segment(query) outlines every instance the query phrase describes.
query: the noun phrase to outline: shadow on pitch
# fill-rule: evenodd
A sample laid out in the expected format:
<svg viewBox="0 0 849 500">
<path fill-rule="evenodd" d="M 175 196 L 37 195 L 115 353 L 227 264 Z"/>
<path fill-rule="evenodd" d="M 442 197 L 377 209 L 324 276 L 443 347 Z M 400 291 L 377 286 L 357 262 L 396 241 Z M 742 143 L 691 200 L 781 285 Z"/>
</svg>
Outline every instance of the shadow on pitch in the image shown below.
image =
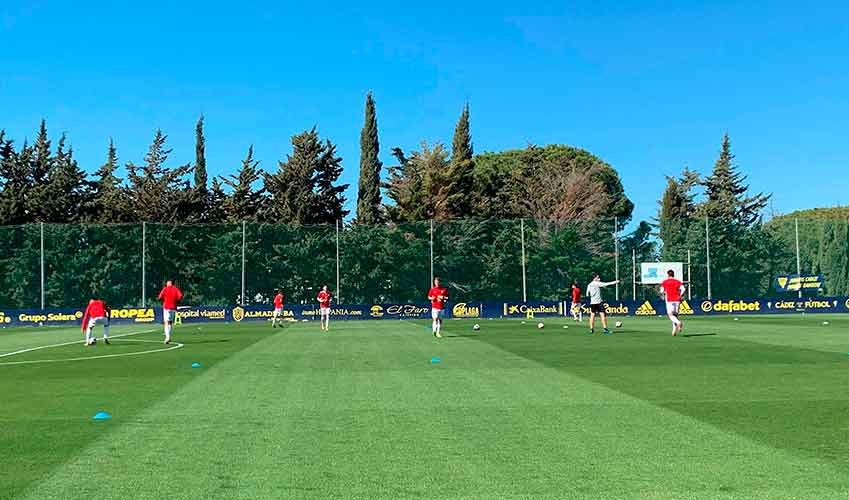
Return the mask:
<svg viewBox="0 0 849 500">
<path fill-rule="evenodd" d="M 718 334 L 714 333 L 695 333 L 693 334 L 682 334 L 682 337 L 686 338 L 693 337 L 711 336 L 715 336 Z"/>
</svg>

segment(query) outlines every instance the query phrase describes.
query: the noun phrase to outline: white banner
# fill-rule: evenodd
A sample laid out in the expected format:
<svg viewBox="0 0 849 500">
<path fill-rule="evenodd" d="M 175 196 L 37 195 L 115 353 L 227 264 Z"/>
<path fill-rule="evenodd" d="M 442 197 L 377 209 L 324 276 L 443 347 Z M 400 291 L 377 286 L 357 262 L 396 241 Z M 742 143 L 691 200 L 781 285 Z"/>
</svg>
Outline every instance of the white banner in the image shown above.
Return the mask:
<svg viewBox="0 0 849 500">
<path fill-rule="evenodd" d="M 674 271 L 676 278 L 684 282 L 684 276 L 683 271 L 684 265 L 680 262 L 654 262 L 652 263 L 641 263 L 641 277 L 640 282 L 644 285 L 660 285 L 667 277 L 667 272 L 670 270 Z"/>
</svg>

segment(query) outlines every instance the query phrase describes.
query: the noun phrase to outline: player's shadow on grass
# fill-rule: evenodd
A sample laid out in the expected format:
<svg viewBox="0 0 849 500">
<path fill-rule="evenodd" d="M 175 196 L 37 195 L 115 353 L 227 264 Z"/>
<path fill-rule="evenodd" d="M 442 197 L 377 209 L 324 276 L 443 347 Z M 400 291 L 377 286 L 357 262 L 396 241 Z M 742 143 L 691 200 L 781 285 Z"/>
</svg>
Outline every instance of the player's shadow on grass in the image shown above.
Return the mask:
<svg viewBox="0 0 849 500">
<path fill-rule="evenodd" d="M 715 336 L 718 334 L 714 333 L 695 333 L 693 334 L 682 334 L 682 337 L 687 338 L 692 337 L 711 336 Z"/>
<path fill-rule="evenodd" d="M 481 335 L 476 333 L 474 334 L 450 334 L 452 335 L 446 334 L 443 336 L 446 338 L 473 338 L 478 337 Z"/>
<path fill-rule="evenodd" d="M 218 340 L 200 340 L 194 341 L 196 340 L 181 341 L 181 343 L 185 345 L 206 344 L 223 343 L 230 342 L 230 339 L 220 339 Z"/>
</svg>

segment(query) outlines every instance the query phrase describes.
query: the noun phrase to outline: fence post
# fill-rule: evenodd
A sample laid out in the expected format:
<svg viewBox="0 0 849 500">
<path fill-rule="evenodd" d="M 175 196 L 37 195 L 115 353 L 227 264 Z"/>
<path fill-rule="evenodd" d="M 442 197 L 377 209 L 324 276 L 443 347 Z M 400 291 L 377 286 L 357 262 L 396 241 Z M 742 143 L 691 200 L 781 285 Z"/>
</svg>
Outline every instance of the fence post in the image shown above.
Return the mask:
<svg viewBox="0 0 849 500">
<path fill-rule="evenodd" d="M 141 307 L 145 307 L 146 303 L 146 234 L 146 222 L 142 222 L 142 238 L 141 261 Z"/>
<path fill-rule="evenodd" d="M 241 262 L 241 284 L 240 305 L 243 306 L 245 305 L 245 295 L 246 291 L 245 274 L 245 270 L 246 262 L 245 258 L 246 248 L 246 222 L 244 219 L 242 222 L 242 239 Z"/>
<path fill-rule="evenodd" d="M 340 274 L 340 221 L 336 219 L 336 290 L 337 302 L 341 304 Z"/>
<path fill-rule="evenodd" d="M 527 302 L 526 263 L 525 242 L 524 223 L 524 219 L 520 219 L 521 237 L 521 255 L 522 277 L 522 290 L 523 302 Z"/>
<path fill-rule="evenodd" d="M 42 310 L 45 308 L 45 276 L 44 253 L 44 224 L 42 221 L 40 224 L 40 306 Z"/>
<path fill-rule="evenodd" d="M 706 246 L 706 266 L 707 288 L 707 296 L 709 300 L 712 299 L 711 272 L 710 249 L 710 240 L 709 223 L 709 219 L 706 215 L 705 220 L 705 230 L 706 238 L 705 242 Z"/>
<path fill-rule="evenodd" d="M 430 230 L 429 234 L 430 242 L 430 282 L 427 288 L 428 289 L 433 286 L 434 276 L 434 223 L 433 219 L 430 219 Z"/>
<path fill-rule="evenodd" d="M 688 287 L 687 285 L 688 300 L 692 300 L 692 287 L 693 287 L 691 275 L 691 252 L 689 248 L 687 251 L 687 277 Z"/>
<path fill-rule="evenodd" d="M 795 224 L 795 238 L 796 254 L 796 258 L 797 276 L 801 278 L 801 267 L 800 254 L 799 235 L 799 231 L 798 218 L 794 218 Z M 801 285 L 801 279 L 800 281 L 800 287 L 798 293 L 798 297 L 802 298 L 803 295 Z"/>
<path fill-rule="evenodd" d="M 636 290 L 637 286 L 636 277 L 636 250 L 635 247 L 632 251 L 632 300 L 637 301 Z"/>
<path fill-rule="evenodd" d="M 615 299 L 618 301 L 620 297 L 620 287 L 618 282 L 619 280 L 619 252 L 618 229 L 618 217 L 614 217 L 614 228 L 613 235 L 614 239 L 615 255 L 615 278 L 616 282 L 615 289 Z"/>
</svg>

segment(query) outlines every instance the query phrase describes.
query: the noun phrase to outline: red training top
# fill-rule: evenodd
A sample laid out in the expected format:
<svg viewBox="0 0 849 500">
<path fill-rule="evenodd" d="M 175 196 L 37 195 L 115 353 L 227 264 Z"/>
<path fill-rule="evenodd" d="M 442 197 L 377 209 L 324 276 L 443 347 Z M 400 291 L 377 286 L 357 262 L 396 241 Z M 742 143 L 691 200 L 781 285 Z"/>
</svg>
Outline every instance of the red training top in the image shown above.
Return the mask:
<svg viewBox="0 0 849 500">
<path fill-rule="evenodd" d="M 106 317 L 107 315 L 108 307 L 103 300 L 92 300 L 88 305 L 84 313 L 82 320 L 82 327 L 83 329 L 87 328 L 90 319 Z"/>
<path fill-rule="evenodd" d="M 165 286 L 158 295 L 158 300 L 163 301 L 163 308 L 167 310 L 177 310 L 177 303 L 183 299 L 183 293 L 175 286 L 171 285 L 169 286 Z"/>
<path fill-rule="evenodd" d="M 317 299 L 321 308 L 329 308 L 332 296 L 330 293 L 322 290 L 317 294 Z"/>
<path fill-rule="evenodd" d="M 572 303 L 580 303 L 581 299 L 581 291 L 579 287 L 573 287 L 572 290 Z"/>
<path fill-rule="evenodd" d="M 282 308 L 283 306 L 283 302 L 284 298 L 282 294 L 283 293 L 278 293 L 274 298 L 274 302 L 275 308 Z"/>
<path fill-rule="evenodd" d="M 447 302 L 449 296 L 447 288 L 443 287 L 439 287 L 433 286 L 430 290 L 428 294 L 428 298 L 431 302 L 433 309 L 442 310 L 445 306 L 445 302 Z"/>
<path fill-rule="evenodd" d="M 680 280 L 673 278 L 668 278 L 662 283 L 662 287 L 665 292 L 667 302 L 681 302 L 681 288 L 683 284 Z"/>
</svg>

